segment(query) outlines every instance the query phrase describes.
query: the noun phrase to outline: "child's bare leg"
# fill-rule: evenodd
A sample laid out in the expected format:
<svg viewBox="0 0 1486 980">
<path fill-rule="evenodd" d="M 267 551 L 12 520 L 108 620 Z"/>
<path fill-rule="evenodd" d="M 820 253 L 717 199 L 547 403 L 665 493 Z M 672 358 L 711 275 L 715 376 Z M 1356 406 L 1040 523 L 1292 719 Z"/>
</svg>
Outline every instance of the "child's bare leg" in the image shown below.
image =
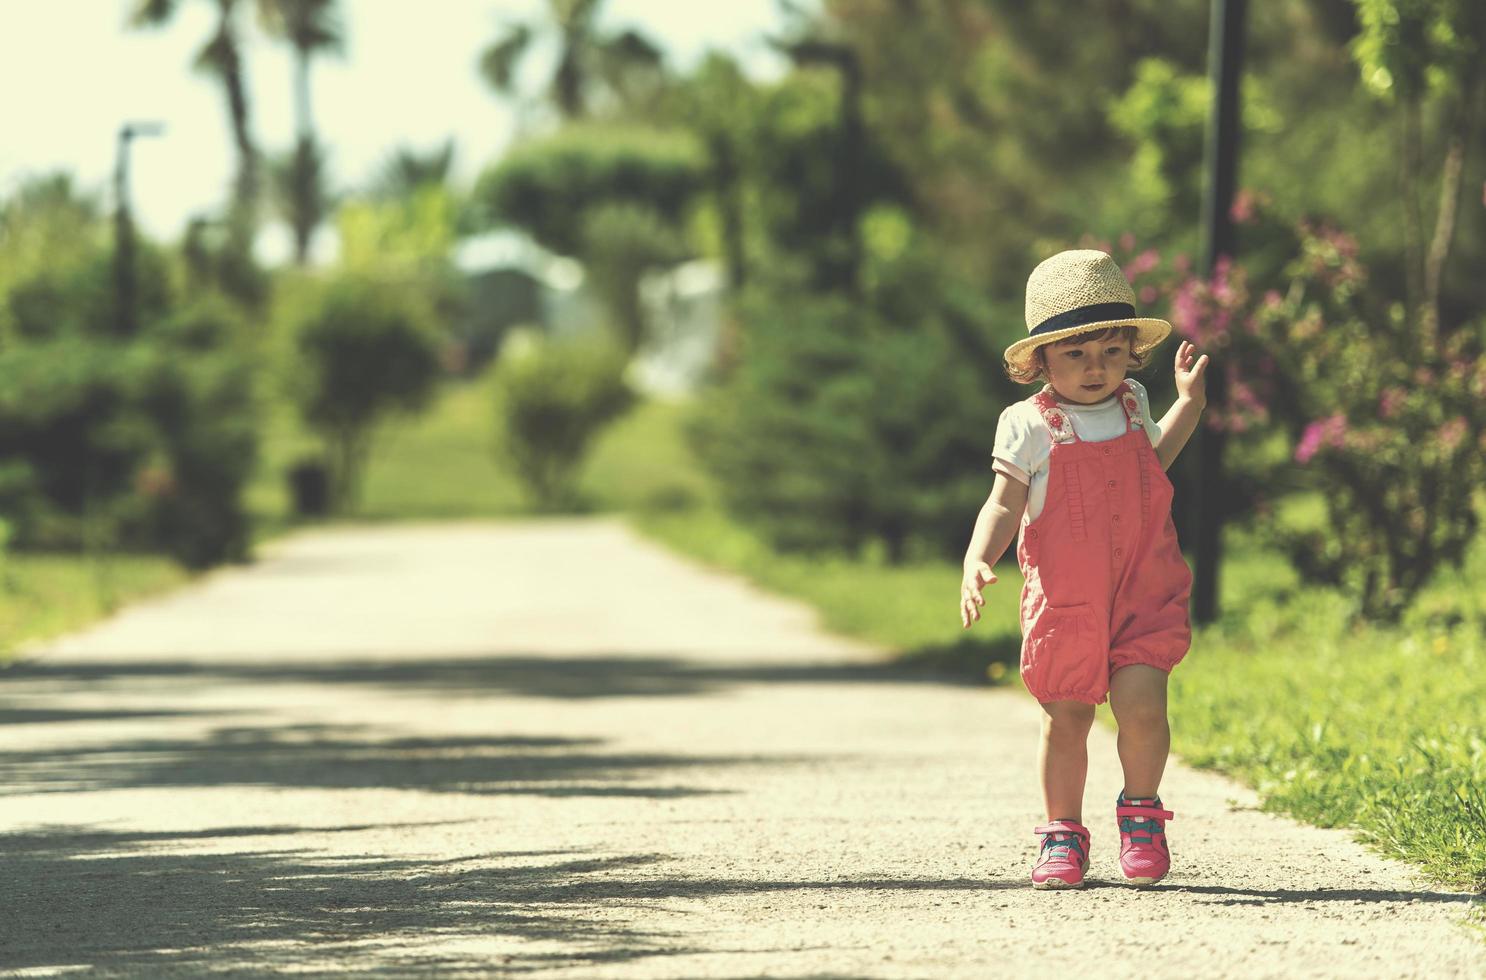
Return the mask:
<svg viewBox="0 0 1486 980">
<path fill-rule="evenodd" d="M 1087 737 L 1095 715 L 1094 705 L 1071 701 L 1041 702 L 1045 715 L 1043 719 L 1039 763 L 1048 820 L 1069 819 L 1082 822 L 1081 811 L 1087 771 Z"/>
<path fill-rule="evenodd" d="M 1128 798 L 1149 798 L 1157 795 L 1170 747 L 1170 731 L 1167 716 L 1167 673 L 1148 665 L 1132 664 L 1115 671 L 1110 680 L 1110 705 L 1118 725 L 1117 743 L 1125 780 L 1124 792 Z"/>
</svg>

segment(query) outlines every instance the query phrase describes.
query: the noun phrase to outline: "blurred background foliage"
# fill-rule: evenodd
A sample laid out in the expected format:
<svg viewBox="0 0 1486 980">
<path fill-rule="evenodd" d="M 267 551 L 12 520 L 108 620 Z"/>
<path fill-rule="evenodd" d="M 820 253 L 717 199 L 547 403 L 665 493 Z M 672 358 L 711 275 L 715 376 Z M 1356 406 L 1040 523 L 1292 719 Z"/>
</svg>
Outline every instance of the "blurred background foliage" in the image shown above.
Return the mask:
<svg viewBox="0 0 1486 980">
<path fill-rule="evenodd" d="M 1396 619 L 1440 563 L 1457 563 L 1476 532 L 1483 320 L 1482 115 L 1485 14 L 1465 0 L 1281 0 L 1254 12 L 1247 29 L 1238 256 L 1213 282 L 1194 275 L 1209 101 L 1205 2 L 952 0 L 926 6 L 881 0 L 784 5 L 769 42 L 788 67 L 770 80 L 752 79 L 722 51 L 679 71 L 642 31 L 607 29 L 600 0 L 554 0 L 530 21 L 507 21 L 474 56 L 492 95 L 526 107 L 527 131 L 466 188 L 451 179 L 455 141 L 425 152 L 399 145 L 365 187 L 330 188 L 312 114 L 314 61 L 344 53 L 345 11 L 332 0 L 221 2 L 196 66 L 220 86 L 237 168 L 219 213 L 200 215 L 177 243 L 138 241 L 119 193 L 109 205 L 62 173 L 30 178 L 0 202 L 0 370 L 5 378 L 0 487 L 13 547 L 158 549 L 198 567 L 246 556 L 254 522 L 268 529 L 313 513 L 376 512 L 377 439 L 399 444 L 421 410 L 478 389 L 486 406 L 468 510 L 486 513 L 480 493 L 510 509 L 607 506 L 576 491 L 588 447 L 647 391 L 635 368 L 697 325 L 665 316 L 656 292 L 681 268 L 716 268 L 720 299 L 705 364 L 675 419 L 720 508 L 779 549 L 883 556 L 889 563 L 954 556 L 986 487 L 986 449 L 999 407 L 1022 395 L 1002 374 L 999 351 L 1024 332 L 1020 296 L 1028 269 L 1057 248 L 1102 246 L 1124 262 L 1146 311 L 1169 318 L 1218 357 L 1235 397 L 1208 420 L 1234 437 L 1228 517 L 1258 526 L 1307 580 L 1348 589 L 1366 615 Z M 292 52 L 295 143 L 266 157 L 254 133 L 241 47 L 254 32 Z M 516 235 L 536 259 L 479 277 L 459 255 L 488 235 Z M 253 236 L 276 215 L 292 231 L 293 262 L 271 269 L 254 259 Z M 139 0 L 128 26 L 168 30 L 182 2 Z M 572 312 L 555 322 L 543 300 L 560 272 L 583 283 Z M 1160 357 L 1144 376 L 1158 404 L 1173 394 Z M 544 76 L 521 69 L 543 45 L 553 54 Z M 1181 490 L 1194 485 L 1196 453 L 1173 470 Z M 318 234 L 334 236 L 334 259 L 311 260 Z M 1285 525 L 1279 514 L 1312 514 L 1307 526 Z"/>
</svg>

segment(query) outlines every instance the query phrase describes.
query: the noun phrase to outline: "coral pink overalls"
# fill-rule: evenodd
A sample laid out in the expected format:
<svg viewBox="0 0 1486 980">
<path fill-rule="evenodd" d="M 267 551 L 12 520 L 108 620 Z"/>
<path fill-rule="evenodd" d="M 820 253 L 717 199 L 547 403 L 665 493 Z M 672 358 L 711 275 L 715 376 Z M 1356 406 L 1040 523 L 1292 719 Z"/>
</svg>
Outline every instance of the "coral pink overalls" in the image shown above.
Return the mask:
<svg viewBox="0 0 1486 980">
<path fill-rule="evenodd" d="M 1125 382 L 1116 391 L 1129 425 L 1118 439 L 1092 443 L 1080 441 L 1067 414 L 1060 408 L 1049 386 L 1033 398 L 1052 437 L 1046 500 L 1040 515 L 1023 528 L 1017 554 L 1025 580 L 1021 601 L 1022 646 L 1021 673 L 1027 688 L 1039 701 L 1071 700 L 1097 704 L 1105 702 L 1112 672 L 1131 664 L 1145 664 L 1170 672 L 1190 647 L 1189 598 L 1192 575 L 1180 552 L 1171 513 L 1172 489 L 1145 430 L 1137 398 Z"/>
</svg>

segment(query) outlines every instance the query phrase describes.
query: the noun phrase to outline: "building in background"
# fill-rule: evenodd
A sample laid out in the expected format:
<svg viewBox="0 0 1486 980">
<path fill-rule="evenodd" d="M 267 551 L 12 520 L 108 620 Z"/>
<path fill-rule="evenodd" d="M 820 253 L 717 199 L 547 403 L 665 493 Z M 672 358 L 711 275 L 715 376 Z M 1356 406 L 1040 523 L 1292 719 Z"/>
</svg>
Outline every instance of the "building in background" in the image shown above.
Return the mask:
<svg viewBox="0 0 1486 980">
<path fill-rule="evenodd" d="M 470 370 L 478 370 L 494 356 L 507 330 L 521 326 L 537 327 L 553 338 L 580 338 L 604 330 L 605 313 L 587 288 L 581 263 L 551 254 L 515 231 L 499 231 L 464 240 L 456 251 L 455 264 L 469 287 L 467 312 L 455 332 L 464 344 Z M 647 276 L 640 290 L 649 321 L 649 335 L 631 364 L 631 380 L 648 396 L 675 397 L 694 392 L 716 360 L 726 279 L 719 264 L 709 260 L 692 260 L 662 273 Z"/>
</svg>

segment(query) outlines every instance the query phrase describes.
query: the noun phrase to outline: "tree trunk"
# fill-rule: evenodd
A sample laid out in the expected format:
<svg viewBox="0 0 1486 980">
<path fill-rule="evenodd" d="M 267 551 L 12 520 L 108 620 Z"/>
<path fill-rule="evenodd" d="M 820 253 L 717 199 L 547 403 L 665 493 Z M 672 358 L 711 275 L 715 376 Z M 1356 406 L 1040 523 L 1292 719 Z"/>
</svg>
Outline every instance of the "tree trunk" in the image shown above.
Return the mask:
<svg viewBox="0 0 1486 980">
<path fill-rule="evenodd" d="M 1401 156 L 1401 178 L 1404 218 L 1406 304 L 1411 316 L 1417 317 L 1422 309 L 1423 295 L 1421 276 L 1423 266 L 1422 249 L 1422 218 L 1417 195 L 1417 185 L 1421 170 L 1419 141 L 1421 108 L 1417 99 L 1405 103 L 1403 110 L 1403 144 Z"/>
<path fill-rule="evenodd" d="M 1444 269 L 1453 244 L 1462 186 L 1466 149 L 1475 139 L 1481 91 L 1481 84 L 1468 87 L 1463 103 L 1461 125 L 1453 128 L 1443 165 L 1439 206 L 1434 233 L 1424 268 L 1423 315 L 1426 319 L 1426 336 L 1439 337 L 1439 299 Z"/>
<path fill-rule="evenodd" d="M 311 109 L 309 76 L 312 53 L 308 47 L 296 46 L 294 87 L 295 91 L 296 117 L 297 133 L 300 139 L 313 139 L 313 124 Z"/>
</svg>

